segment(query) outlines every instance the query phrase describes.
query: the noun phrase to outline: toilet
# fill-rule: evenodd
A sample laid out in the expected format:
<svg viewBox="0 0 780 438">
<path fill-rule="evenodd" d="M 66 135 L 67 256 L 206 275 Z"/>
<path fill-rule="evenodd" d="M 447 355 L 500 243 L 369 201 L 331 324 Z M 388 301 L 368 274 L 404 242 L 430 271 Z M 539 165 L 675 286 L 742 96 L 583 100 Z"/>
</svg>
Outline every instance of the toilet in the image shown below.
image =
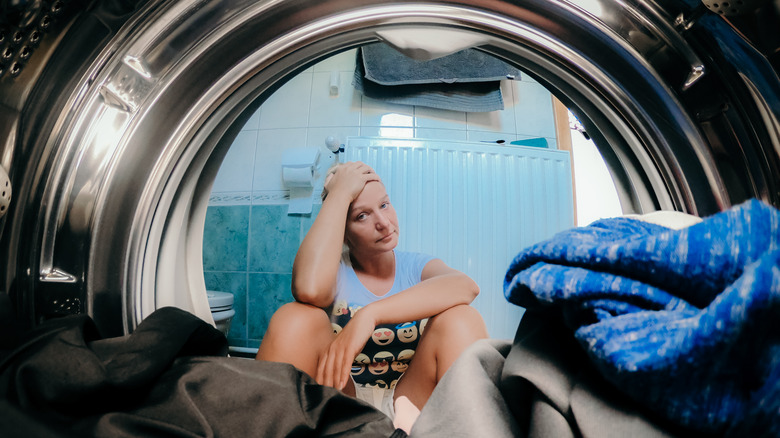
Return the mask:
<svg viewBox="0 0 780 438">
<path fill-rule="evenodd" d="M 218 291 L 207 291 L 207 296 L 211 312 L 217 328 L 227 336 L 229 332 L 231 320 L 235 314 L 233 307 L 234 296 L 230 293 Z"/>
</svg>

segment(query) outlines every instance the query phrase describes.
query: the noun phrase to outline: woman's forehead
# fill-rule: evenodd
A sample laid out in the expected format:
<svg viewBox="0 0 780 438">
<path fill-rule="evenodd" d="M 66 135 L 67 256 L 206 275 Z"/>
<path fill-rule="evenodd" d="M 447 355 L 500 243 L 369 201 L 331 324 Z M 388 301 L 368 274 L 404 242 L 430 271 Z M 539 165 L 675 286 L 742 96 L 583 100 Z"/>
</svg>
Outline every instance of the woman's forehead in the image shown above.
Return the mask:
<svg viewBox="0 0 780 438">
<path fill-rule="evenodd" d="M 366 184 L 361 192 L 351 205 L 351 209 L 355 209 L 372 205 L 388 197 L 384 184 L 380 181 L 371 181 Z"/>
</svg>

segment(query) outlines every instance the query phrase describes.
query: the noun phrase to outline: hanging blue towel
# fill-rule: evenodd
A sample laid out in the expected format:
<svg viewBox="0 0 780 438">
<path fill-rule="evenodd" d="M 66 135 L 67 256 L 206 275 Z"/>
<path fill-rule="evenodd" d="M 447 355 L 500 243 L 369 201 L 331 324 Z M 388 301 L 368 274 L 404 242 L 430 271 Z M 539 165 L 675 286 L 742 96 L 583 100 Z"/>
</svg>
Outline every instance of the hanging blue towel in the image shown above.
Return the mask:
<svg viewBox="0 0 780 438">
<path fill-rule="evenodd" d="M 520 74 L 519 70 L 490 55 L 475 49 L 467 49 L 443 57 L 425 61 L 415 60 L 404 55 L 386 44 L 378 43 L 365 46 L 358 50 L 353 85 L 358 90 L 368 97 L 391 103 L 422 106 L 466 112 L 486 112 L 504 109 L 503 97 L 500 88 L 500 79 L 519 79 Z"/>
<path fill-rule="evenodd" d="M 628 218 L 605 219 L 586 226 L 565 231 L 518 254 L 508 269 L 504 284 L 506 298 L 530 312 L 559 309 L 564 321 L 604 377 L 648 409 L 680 425 L 697 431 L 735 436 L 780 436 L 780 211 L 755 199 L 705 219 L 700 223 L 678 231 Z"/>
<path fill-rule="evenodd" d="M 499 81 L 503 79 L 519 77 L 520 73 L 518 69 L 510 66 L 496 57 L 475 49 L 465 49 L 449 55 L 429 60 L 415 60 L 404 55 L 386 44 L 380 43 L 367 45 L 361 48 L 362 59 L 365 70 L 365 77 L 371 81 L 381 85 L 398 85 L 444 83 L 448 84 L 459 83 L 486 82 Z"/>
</svg>

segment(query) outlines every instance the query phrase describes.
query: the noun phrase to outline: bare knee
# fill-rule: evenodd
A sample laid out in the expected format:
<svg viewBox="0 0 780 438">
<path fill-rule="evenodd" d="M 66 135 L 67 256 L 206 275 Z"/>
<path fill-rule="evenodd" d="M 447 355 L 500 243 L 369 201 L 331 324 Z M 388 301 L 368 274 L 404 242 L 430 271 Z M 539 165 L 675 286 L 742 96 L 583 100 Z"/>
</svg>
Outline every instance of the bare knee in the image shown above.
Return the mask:
<svg viewBox="0 0 780 438">
<path fill-rule="evenodd" d="M 471 306 L 465 305 L 458 305 L 446 310 L 432 318 L 425 330 L 420 347 L 435 357 L 436 369 L 436 381 L 438 381 L 465 349 L 478 340 L 488 337 L 486 326 L 479 312 Z"/>
<path fill-rule="evenodd" d="M 307 331 L 314 328 L 330 327 L 330 322 L 327 313 L 322 309 L 295 301 L 283 305 L 273 315 L 269 324 L 269 332 L 277 327 L 285 329 L 285 332 L 294 331 Z"/>
<path fill-rule="evenodd" d="M 472 342 L 478 339 L 487 337 L 487 330 L 483 319 L 477 310 L 469 305 L 458 305 L 448 309 L 433 317 L 429 322 L 425 330 L 427 332 L 448 338 L 455 337 Z"/>
<path fill-rule="evenodd" d="M 317 360 L 322 350 L 328 346 L 334 337 L 333 330 L 327 313 L 321 309 L 313 306 L 296 302 L 292 302 L 284 305 L 277 310 L 272 317 L 257 353 L 256 359 L 290 363 L 310 374 L 316 369 Z"/>
<path fill-rule="evenodd" d="M 268 337 L 281 337 L 299 342 L 306 342 L 307 338 L 332 337 L 333 331 L 332 326 L 327 313 L 322 309 L 310 305 L 297 302 L 290 302 L 282 306 L 275 312 L 270 321 L 264 339 Z"/>
</svg>

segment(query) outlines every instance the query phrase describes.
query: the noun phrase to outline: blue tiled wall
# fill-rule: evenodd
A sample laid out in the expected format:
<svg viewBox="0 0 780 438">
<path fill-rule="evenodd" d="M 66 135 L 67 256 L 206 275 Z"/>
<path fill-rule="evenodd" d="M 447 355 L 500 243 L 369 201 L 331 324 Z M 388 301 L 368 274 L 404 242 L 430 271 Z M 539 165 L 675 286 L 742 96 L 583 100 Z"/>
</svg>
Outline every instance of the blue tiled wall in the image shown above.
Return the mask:
<svg viewBox="0 0 780 438">
<path fill-rule="evenodd" d="M 284 303 L 292 301 L 291 288 L 291 271 L 295 254 L 318 209 L 315 204 L 313 215 L 287 215 L 287 205 L 237 205 L 233 206 L 210 206 L 207 211 L 204 233 L 203 255 L 204 277 L 207 289 L 233 293 L 235 315 L 232 321 L 228 337 L 230 345 L 253 348 L 258 347 L 273 312 Z"/>
</svg>

